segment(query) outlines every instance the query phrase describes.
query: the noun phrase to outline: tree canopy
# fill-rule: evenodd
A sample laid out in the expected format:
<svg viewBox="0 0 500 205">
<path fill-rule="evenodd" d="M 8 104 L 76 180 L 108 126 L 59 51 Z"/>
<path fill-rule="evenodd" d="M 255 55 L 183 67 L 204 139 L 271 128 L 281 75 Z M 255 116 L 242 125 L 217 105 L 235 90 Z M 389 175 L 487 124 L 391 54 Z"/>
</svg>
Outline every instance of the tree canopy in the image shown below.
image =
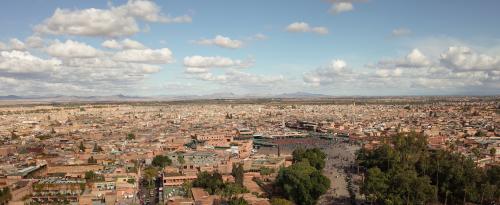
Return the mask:
<svg viewBox="0 0 500 205">
<path fill-rule="evenodd" d="M 362 191 L 370 202 L 377 204 L 423 204 L 437 201 L 447 204 L 461 204 L 468 202 L 482 204 L 491 203 L 500 199 L 499 165 L 486 169 L 478 168 L 471 158 L 466 157 L 459 153 L 443 150 L 432 150 L 428 148 L 426 138 L 420 134 L 414 133 L 401 133 L 392 137 L 391 142 L 380 146 L 373 150 L 361 149 L 357 154 L 357 162 L 366 168 L 366 176 L 362 187 Z"/>
<path fill-rule="evenodd" d="M 152 165 L 156 167 L 163 168 L 172 164 L 172 161 L 168 156 L 158 155 L 154 157 L 152 161 Z"/>
<path fill-rule="evenodd" d="M 293 162 L 297 162 L 302 161 L 305 159 L 307 159 L 311 166 L 315 167 L 318 170 L 322 170 L 325 166 L 325 162 L 326 154 L 322 152 L 319 148 L 307 149 L 299 148 L 294 150 L 292 154 L 293 156 Z"/>
<path fill-rule="evenodd" d="M 294 162 L 291 166 L 280 169 L 275 185 L 279 188 L 283 196 L 299 205 L 313 205 L 319 197 L 327 191 L 330 186 L 330 180 L 321 173 L 325 163 L 326 154 L 318 149 L 310 149 L 306 150 L 298 149 L 293 152 Z"/>
<path fill-rule="evenodd" d="M 235 179 L 235 183 L 241 186 L 243 186 L 244 176 L 244 172 L 243 165 L 241 164 L 233 164 L 232 173 L 231 173 L 232 175 Z"/>
</svg>

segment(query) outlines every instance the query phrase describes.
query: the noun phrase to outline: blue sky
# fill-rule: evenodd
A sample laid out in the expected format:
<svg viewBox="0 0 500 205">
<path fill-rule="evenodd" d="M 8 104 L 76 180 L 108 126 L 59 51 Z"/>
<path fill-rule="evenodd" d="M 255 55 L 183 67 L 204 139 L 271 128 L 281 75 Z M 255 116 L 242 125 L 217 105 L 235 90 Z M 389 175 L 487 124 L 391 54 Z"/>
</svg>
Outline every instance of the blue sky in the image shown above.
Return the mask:
<svg viewBox="0 0 500 205">
<path fill-rule="evenodd" d="M 152 2 L 141 0 L 119 1 L 21 1 L 5 1 L 0 8 L 0 87 L 0 95 L 111 95 L 116 94 L 139 95 L 198 95 L 225 92 L 262 95 L 297 92 L 307 92 L 338 95 L 500 95 L 500 50 L 499 1 L 437 1 L 327 0 L 281 1 L 277 0 L 245 1 L 224 0 L 202 1 L 189 0 Z"/>
</svg>

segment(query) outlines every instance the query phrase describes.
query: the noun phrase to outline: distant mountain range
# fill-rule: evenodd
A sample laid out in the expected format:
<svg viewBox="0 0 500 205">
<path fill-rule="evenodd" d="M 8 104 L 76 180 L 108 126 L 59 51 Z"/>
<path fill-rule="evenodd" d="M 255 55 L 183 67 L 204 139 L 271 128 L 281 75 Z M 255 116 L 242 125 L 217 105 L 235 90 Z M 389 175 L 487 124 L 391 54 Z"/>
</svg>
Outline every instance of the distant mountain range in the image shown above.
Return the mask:
<svg viewBox="0 0 500 205">
<path fill-rule="evenodd" d="M 214 99 L 245 99 L 268 98 L 327 98 L 332 96 L 320 94 L 316 94 L 304 92 L 296 92 L 294 93 L 286 93 L 274 95 L 239 95 L 232 93 L 216 93 L 205 95 L 169 95 L 147 96 L 129 96 L 121 94 L 117 95 L 101 96 L 67 96 L 63 95 L 41 96 L 20 96 L 14 95 L 0 96 L 0 101 L 30 101 L 53 102 L 67 102 L 90 101 L 163 101 L 186 100 L 201 100 L 205 99 L 209 100 Z"/>
</svg>

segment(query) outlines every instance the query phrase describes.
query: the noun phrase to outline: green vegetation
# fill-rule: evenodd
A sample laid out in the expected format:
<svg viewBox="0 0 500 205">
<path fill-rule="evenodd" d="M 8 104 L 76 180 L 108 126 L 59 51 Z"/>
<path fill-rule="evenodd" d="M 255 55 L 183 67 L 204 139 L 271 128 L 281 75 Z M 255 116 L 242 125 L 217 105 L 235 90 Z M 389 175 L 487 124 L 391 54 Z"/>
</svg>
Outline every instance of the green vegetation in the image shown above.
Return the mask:
<svg viewBox="0 0 500 205">
<path fill-rule="evenodd" d="M 234 197 L 236 198 L 233 198 L 227 201 L 227 204 L 230 205 L 248 205 L 249 203 L 241 197 L 237 198 L 239 197 Z"/>
<path fill-rule="evenodd" d="M 85 174 L 85 179 L 90 182 L 95 182 L 104 181 L 104 176 L 94 173 L 96 172 L 91 171 L 87 171 Z"/>
<path fill-rule="evenodd" d="M 44 135 L 39 135 L 35 137 L 37 138 L 41 141 L 42 141 L 52 138 L 52 136 L 48 134 L 42 134 Z"/>
<path fill-rule="evenodd" d="M 280 169 L 275 185 L 281 194 L 281 195 L 299 205 L 313 205 L 319 197 L 327 191 L 330 186 L 330 181 L 326 176 L 322 175 L 322 168 L 324 167 L 325 163 L 326 154 L 320 150 L 315 148 L 316 149 L 298 149 L 293 152 L 293 158 L 294 164 L 288 167 Z"/>
<path fill-rule="evenodd" d="M 126 139 L 129 140 L 135 140 L 136 137 L 134 133 L 128 133 Z"/>
<path fill-rule="evenodd" d="M 97 164 L 97 160 L 92 157 L 94 156 L 92 156 L 88 158 L 87 163 L 90 164 Z"/>
<path fill-rule="evenodd" d="M 130 184 L 135 184 L 135 180 L 136 182 L 135 178 L 131 178 L 127 179 L 127 182 Z"/>
<path fill-rule="evenodd" d="M 260 172 L 261 175 L 266 176 L 270 175 L 276 172 L 276 170 L 271 168 L 263 167 L 262 167 L 259 172 Z"/>
<path fill-rule="evenodd" d="M 205 171 L 199 173 L 196 180 L 193 181 L 192 186 L 197 187 L 203 188 L 210 194 L 216 194 L 221 195 L 226 203 L 233 204 L 247 204 L 243 199 L 239 199 L 236 195 L 243 193 L 248 193 L 249 191 L 244 187 L 236 183 L 224 183 L 221 174 L 216 172 L 210 173 Z"/>
<path fill-rule="evenodd" d="M 305 150 L 301 148 L 294 150 L 292 154 L 293 156 L 293 163 L 303 161 L 307 159 L 311 166 L 315 167 L 317 170 L 321 170 L 325 167 L 325 162 L 326 154 L 321 151 L 321 150 L 317 148 L 309 149 Z"/>
<path fill-rule="evenodd" d="M 235 179 L 235 183 L 241 186 L 243 186 L 244 178 L 244 172 L 243 165 L 241 164 L 233 164 L 232 173 L 231 173 L 232 175 Z"/>
<path fill-rule="evenodd" d="M 8 201 L 12 199 L 12 195 L 9 187 L 5 187 L 5 188 L 0 189 L 0 204 L 7 204 Z"/>
<path fill-rule="evenodd" d="M 193 181 L 193 187 L 199 187 L 203 188 L 210 194 L 214 194 L 219 191 L 223 189 L 224 184 L 223 181 L 222 176 L 221 174 L 216 172 L 214 173 L 209 173 L 205 171 L 198 174 L 197 179 Z"/>
<path fill-rule="evenodd" d="M 83 141 L 81 141 L 79 147 L 79 151 L 84 152 L 85 151 L 85 147 L 83 143 Z"/>
<path fill-rule="evenodd" d="M 144 169 L 144 176 L 145 178 L 148 182 L 148 188 L 153 188 L 153 186 L 152 182 L 154 178 L 155 178 L 158 173 L 157 167 L 149 166 Z"/>
<path fill-rule="evenodd" d="M 393 135 L 391 145 L 385 144 L 371 151 L 361 149 L 356 156 L 359 164 L 367 169 L 362 191 L 365 195 L 367 200 L 374 204 L 426 204 L 438 201 L 445 204 L 463 204 L 467 203 L 490 204 L 500 201 L 500 166 L 496 165 L 488 169 L 478 168 L 472 160 L 458 153 L 442 150 L 428 150 L 427 140 L 424 136 L 414 133 Z"/>
<path fill-rule="evenodd" d="M 168 156 L 158 155 L 154 157 L 152 161 L 152 165 L 159 168 L 164 168 L 166 166 L 170 166 L 172 163 L 172 161 Z"/>
<path fill-rule="evenodd" d="M 290 201 L 282 198 L 272 198 L 270 201 L 271 205 L 293 205 L 293 202 Z"/>
<path fill-rule="evenodd" d="M 100 146 L 99 147 L 97 143 L 95 143 L 93 148 L 93 152 L 97 152 L 95 153 L 99 152 L 102 152 L 103 150 Z"/>
</svg>

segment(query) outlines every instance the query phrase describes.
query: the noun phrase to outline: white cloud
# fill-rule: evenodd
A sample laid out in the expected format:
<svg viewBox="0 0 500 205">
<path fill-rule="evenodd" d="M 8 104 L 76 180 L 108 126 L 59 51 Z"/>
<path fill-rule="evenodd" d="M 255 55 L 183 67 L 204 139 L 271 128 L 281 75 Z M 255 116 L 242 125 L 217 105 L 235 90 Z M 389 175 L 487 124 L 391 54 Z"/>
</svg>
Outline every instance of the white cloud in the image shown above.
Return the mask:
<svg viewBox="0 0 500 205">
<path fill-rule="evenodd" d="M 313 27 L 311 31 L 318 34 L 325 35 L 329 33 L 328 29 L 325 27 Z"/>
<path fill-rule="evenodd" d="M 144 49 L 148 48 L 141 43 L 127 38 L 120 42 L 114 39 L 104 41 L 101 45 L 102 46 L 106 48 L 113 49 Z"/>
<path fill-rule="evenodd" d="M 331 84 L 336 83 L 340 79 L 347 80 L 352 77 L 353 74 L 351 70 L 347 68 L 347 64 L 344 60 L 339 59 L 335 60 L 332 60 L 328 65 L 320 67 L 312 71 L 303 74 L 303 79 L 305 83 L 310 85 L 317 86 Z"/>
<path fill-rule="evenodd" d="M 134 49 L 124 50 L 116 53 L 113 57 L 114 60 L 126 62 L 138 62 L 142 63 L 161 64 L 165 64 L 174 62 L 173 55 L 172 57 L 172 52 L 167 48 L 163 48 L 161 49 L 155 49 L 157 50 L 149 49 Z"/>
<path fill-rule="evenodd" d="M 400 37 L 410 35 L 412 33 L 410 29 L 404 28 L 397 28 L 393 30 L 392 31 L 392 36 L 396 37 Z"/>
<path fill-rule="evenodd" d="M 265 35 L 260 33 L 259 33 L 255 35 L 254 35 L 253 39 L 258 40 L 265 40 L 269 38 Z"/>
<path fill-rule="evenodd" d="M 91 46 L 84 43 L 70 40 L 68 40 L 63 43 L 59 41 L 56 41 L 50 45 L 46 48 L 46 52 L 50 55 L 55 57 L 70 58 L 85 58 L 94 57 L 100 55 L 101 52 Z"/>
<path fill-rule="evenodd" d="M 351 2 L 338 2 L 333 4 L 330 10 L 331 13 L 338 14 L 344 12 L 350 11 L 354 9 L 354 8 Z"/>
<path fill-rule="evenodd" d="M 275 76 L 263 75 L 254 74 L 233 69 L 229 69 L 228 71 L 220 75 L 216 75 L 212 73 L 193 73 L 195 78 L 200 80 L 207 81 L 215 82 L 227 86 L 232 86 L 243 87 L 249 89 L 261 88 L 265 88 L 269 89 L 271 87 L 275 86 L 284 82 L 285 80 L 284 76 L 280 75 Z"/>
<path fill-rule="evenodd" d="M 431 64 L 431 62 L 419 49 L 415 48 L 409 54 L 404 57 L 406 58 L 401 59 L 385 60 L 379 61 L 378 66 L 380 67 L 389 68 L 393 68 L 402 67 L 407 68 L 409 67 L 418 68 L 432 65 Z"/>
<path fill-rule="evenodd" d="M 32 48 L 40 48 L 44 46 L 44 41 L 41 37 L 34 35 L 29 37 L 25 40 L 27 47 Z"/>
<path fill-rule="evenodd" d="M 54 58 L 50 59 L 44 59 L 34 56 L 30 53 L 26 51 L 20 51 L 14 50 L 12 51 L 2 51 L 0 54 L 0 76 L 2 72 L 9 73 L 32 73 L 32 74 L 36 73 L 51 72 L 57 70 L 61 64 L 62 64 L 60 60 Z"/>
<path fill-rule="evenodd" d="M 290 32 L 309 32 L 310 30 L 310 28 L 308 24 L 304 22 L 294 22 L 287 26 L 286 30 Z"/>
<path fill-rule="evenodd" d="M 194 42 L 201 45 L 214 45 L 225 48 L 230 48 L 234 49 L 236 48 L 240 48 L 243 46 L 243 42 L 239 40 L 234 40 L 227 37 L 221 35 L 217 35 L 212 39 L 204 39 L 196 41 Z"/>
<path fill-rule="evenodd" d="M 459 71 L 489 70 L 500 70 L 500 56 L 491 56 L 484 54 L 479 54 L 475 52 L 471 49 L 467 47 L 463 46 L 453 46 L 449 47 L 447 51 L 441 54 L 441 58 L 440 59 L 441 63 L 450 68 Z"/>
<path fill-rule="evenodd" d="M 250 66 L 253 62 L 250 60 L 243 61 L 241 60 L 234 60 L 230 58 L 217 56 L 212 56 L 214 57 L 208 56 L 209 57 L 203 56 L 199 56 L 195 55 L 197 56 L 188 56 L 184 58 L 184 66 L 187 68 L 191 68 L 192 71 L 194 71 L 193 67 L 194 68 L 231 68 L 229 67 L 237 68 L 241 68 Z M 199 69 L 195 71 L 201 71 Z"/>
<path fill-rule="evenodd" d="M 26 48 L 25 44 L 23 42 L 16 38 L 13 38 L 9 40 L 9 43 L 10 49 L 15 50 L 25 50 Z"/>
<path fill-rule="evenodd" d="M 301 32 L 305 33 L 306 32 L 312 32 L 317 34 L 324 35 L 329 33 L 328 29 L 325 27 L 310 27 L 308 23 L 302 22 L 295 22 L 290 24 L 286 27 L 286 31 L 296 33 Z"/>
<path fill-rule="evenodd" d="M 136 19 L 139 19 L 150 22 L 179 23 L 191 22 L 191 17 L 185 16 L 175 17 L 171 18 L 160 13 L 160 9 L 153 1 L 137 0 L 129 0 L 127 4 L 116 7 L 112 7 L 108 9 L 98 9 L 92 8 L 80 10 L 73 10 L 57 8 L 52 16 L 44 20 L 44 22 L 34 27 L 36 32 L 57 35 L 71 35 L 94 36 L 101 36 L 114 37 L 131 35 L 140 31 Z"/>
</svg>

